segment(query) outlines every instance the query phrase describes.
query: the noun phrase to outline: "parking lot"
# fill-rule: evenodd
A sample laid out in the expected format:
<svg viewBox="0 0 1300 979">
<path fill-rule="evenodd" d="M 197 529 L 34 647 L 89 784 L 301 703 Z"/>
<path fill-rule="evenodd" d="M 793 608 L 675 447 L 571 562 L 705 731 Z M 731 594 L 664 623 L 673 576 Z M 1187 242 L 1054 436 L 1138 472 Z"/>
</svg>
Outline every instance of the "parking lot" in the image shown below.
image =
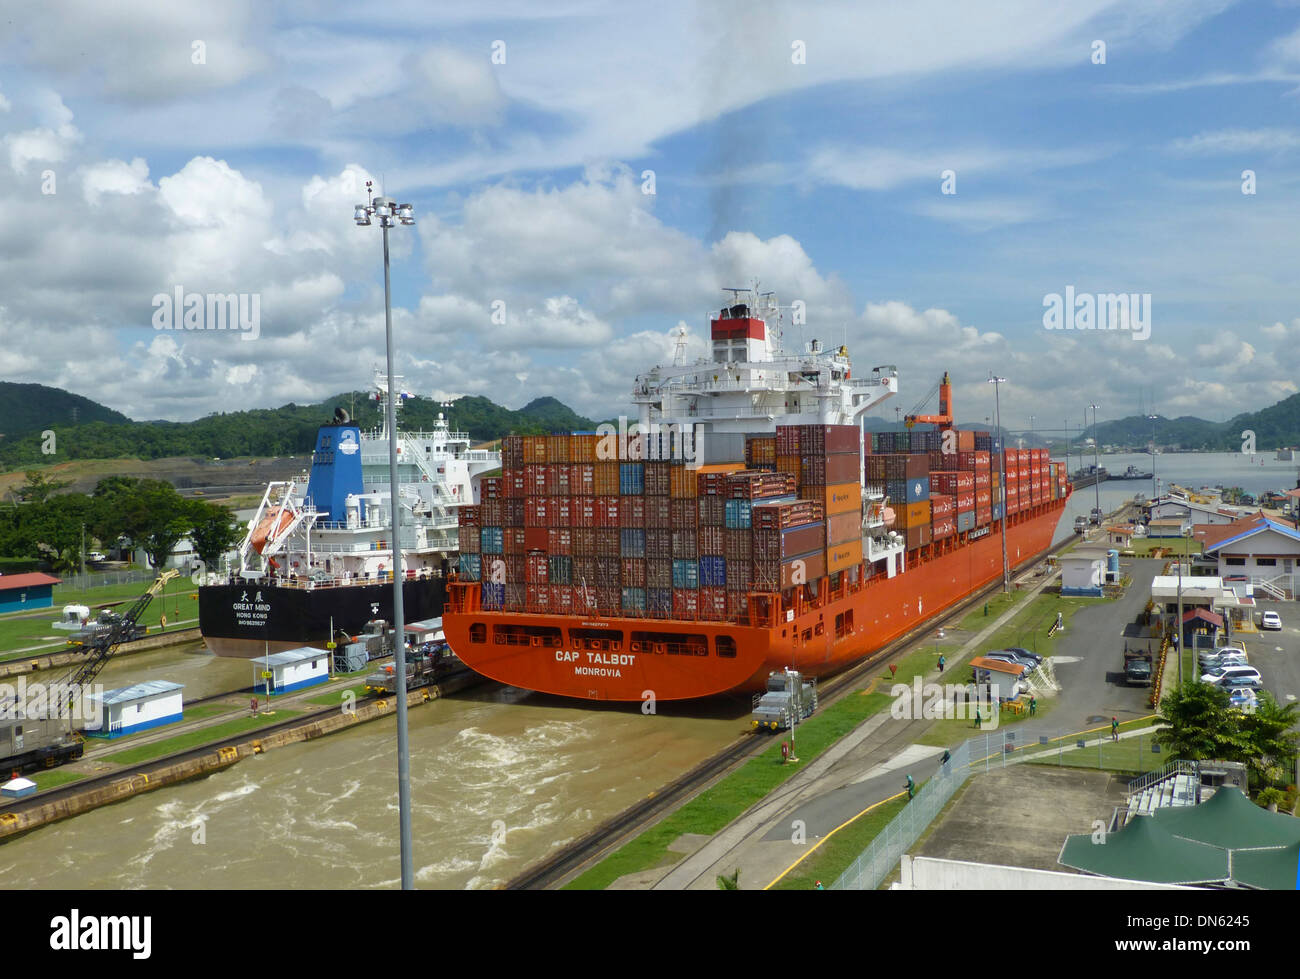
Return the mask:
<svg viewBox="0 0 1300 979">
<path fill-rule="evenodd" d="M 1257 633 L 1235 633 L 1233 638 L 1242 640 L 1248 653 L 1250 664 L 1259 670 L 1264 682 L 1264 686 L 1282 705 L 1295 702 L 1300 698 L 1300 602 L 1273 601 L 1261 603 L 1254 619 L 1258 627 L 1260 611 L 1276 611 L 1284 624 L 1281 631 L 1261 631 Z"/>
</svg>

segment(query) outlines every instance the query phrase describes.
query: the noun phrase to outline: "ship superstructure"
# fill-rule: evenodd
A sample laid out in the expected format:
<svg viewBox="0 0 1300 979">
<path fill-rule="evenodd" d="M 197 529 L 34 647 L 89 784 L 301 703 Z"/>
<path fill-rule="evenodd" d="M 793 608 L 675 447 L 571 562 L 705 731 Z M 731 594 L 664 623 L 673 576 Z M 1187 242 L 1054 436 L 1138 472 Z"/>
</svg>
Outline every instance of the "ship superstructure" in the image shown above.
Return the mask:
<svg viewBox="0 0 1300 979">
<path fill-rule="evenodd" d="M 330 638 L 332 630 L 355 631 L 390 608 L 394 559 L 387 418 L 379 428 L 363 433 L 340 408 L 332 423 L 319 428 L 310 471 L 295 479 L 270 483 L 247 527 L 233 564 L 207 576 L 200 590 L 201 631 L 210 648 L 219 655 L 249 656 Z M 468 433 L 453 430 L 441 412 L 430 431 L 396 431 L 402 564 L 413 604 L 407 611 L 411 620 L 441 615 L 447 570 L 458 554 L 458 506 L 479 501 L 481 475 L 500 467 L 500 452 L 472 448 Z M 372 397 L 381 403 L 387 392 L 387 377 L 376 371 Z M 338 602 L 337 615 L 329 614 L 330 602 Z"/>
</svg>

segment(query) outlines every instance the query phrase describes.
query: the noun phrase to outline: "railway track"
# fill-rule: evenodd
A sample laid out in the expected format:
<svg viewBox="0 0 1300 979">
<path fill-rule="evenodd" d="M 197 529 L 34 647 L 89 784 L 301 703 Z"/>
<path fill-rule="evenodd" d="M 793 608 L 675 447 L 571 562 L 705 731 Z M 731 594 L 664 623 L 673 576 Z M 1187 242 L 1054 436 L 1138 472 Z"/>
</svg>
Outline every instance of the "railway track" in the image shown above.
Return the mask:
<svg viewBox="0 0 1300 979">
<path fill-rule="evenodd" d="M 769 738 L 747 733 L 659 790 L 629 807 L 546 859 L 530 867 L 506 883 L 504 889 L 546 889 L 560 886 L 600 860 L 668 811 L 682 804 L 731 772 L 741 763 L 770 744 Z M 906 649 L 938 625 L 948 624 L 1001 590 L 1001 582 L 995 582 L 971 596 L 942 615 L 921 624 L 845 671 L 818 685 L 821 706 L 833 704 L 882 663 Z M 1021 567 L 1030 568 L 1075 543 L 1076 537 L 1068 537 Z"/>
</svg>

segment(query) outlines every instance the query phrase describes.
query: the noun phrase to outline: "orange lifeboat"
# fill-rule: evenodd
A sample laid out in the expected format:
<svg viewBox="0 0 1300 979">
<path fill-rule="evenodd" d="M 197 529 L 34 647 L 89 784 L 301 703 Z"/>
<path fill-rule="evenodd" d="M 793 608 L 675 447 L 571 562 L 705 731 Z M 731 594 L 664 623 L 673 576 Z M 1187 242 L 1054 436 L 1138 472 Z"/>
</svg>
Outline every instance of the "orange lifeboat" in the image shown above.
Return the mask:
<svg viewBox="0 0 1300 979">
<path fill-rule="evenodd" d="M 278 537 L 293 522 L 293 514 L 281 507 L 271 507 L 255 529 L 251 539 L 251 545 L 258 554 L 262 553 L 264 548 L 268 542 Z"/>
</svg>

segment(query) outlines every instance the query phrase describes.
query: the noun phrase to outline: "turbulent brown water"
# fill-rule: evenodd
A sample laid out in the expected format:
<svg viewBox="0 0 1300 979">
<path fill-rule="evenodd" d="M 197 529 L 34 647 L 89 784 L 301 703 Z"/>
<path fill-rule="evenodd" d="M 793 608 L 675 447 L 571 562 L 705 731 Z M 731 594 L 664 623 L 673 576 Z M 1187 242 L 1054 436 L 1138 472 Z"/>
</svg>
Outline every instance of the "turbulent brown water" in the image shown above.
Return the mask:
<svg viewBox="0 0 1300 979">
<path fill-rule="evenodd" d="M 392 887 L 399 881 L 395 721 L 386 718 L 340 734 L 255 756 L 209 778 L 132 798 L 0 845 L 0 877 L 6 888 L 286 888 L 313 889 Z M 642 715 L 639 705 L 588 707 L 513 689 L 489 686 L 415 708 L 409 712 L 414 863 L 420 887 L 477 888 L 496 886 L 715 752 L 748 725 L 748 701 L 715 701 L 692 705 L 661 705 L 658 715 Z M 174 651 L 136 655 L 105 668 L 105 685 L 116 686 L 150 677 L 187 682 L 186 700 L 246 683 L 248 664 Z"/>
</svg>

